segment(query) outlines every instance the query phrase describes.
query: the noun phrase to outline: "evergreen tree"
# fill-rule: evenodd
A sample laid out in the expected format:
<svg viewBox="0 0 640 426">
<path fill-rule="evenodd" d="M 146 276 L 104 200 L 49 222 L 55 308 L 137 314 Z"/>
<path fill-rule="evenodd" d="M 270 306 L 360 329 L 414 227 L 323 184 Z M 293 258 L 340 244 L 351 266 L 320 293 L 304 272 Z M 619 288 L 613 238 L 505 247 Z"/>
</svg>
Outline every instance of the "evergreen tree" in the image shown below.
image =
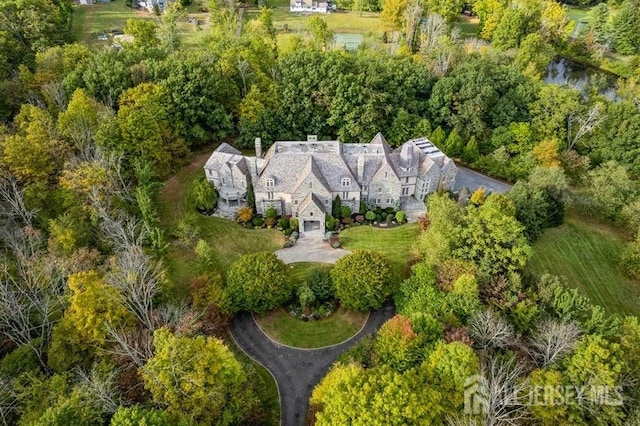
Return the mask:
<svg viewBox="0 0 640 426">
<path fill-rule="evenodd" d="M 332 216 L 335 218 L 340 219 L 342 216 L 342 208 L 341 199 L 339 195 L 336 195 L 332 205 Z"/>
<path fill-rule="evenodd" d="M 614 45 L 617 52 L 624 55 L 634 55 L 640 51 L 640 12 L 637 7 L 630 0 L 623 2 L 618 12 L 614 18 L 612 24 L 615 40 Z"/>
<path fill-rule="evenodd" d="M 479 156 L 479 150 L 477 140 L 473 135 L 464 148 L 462 155 L 462 157 L 467 163 L 472 163 L 478 160 Z"/>
</svg>

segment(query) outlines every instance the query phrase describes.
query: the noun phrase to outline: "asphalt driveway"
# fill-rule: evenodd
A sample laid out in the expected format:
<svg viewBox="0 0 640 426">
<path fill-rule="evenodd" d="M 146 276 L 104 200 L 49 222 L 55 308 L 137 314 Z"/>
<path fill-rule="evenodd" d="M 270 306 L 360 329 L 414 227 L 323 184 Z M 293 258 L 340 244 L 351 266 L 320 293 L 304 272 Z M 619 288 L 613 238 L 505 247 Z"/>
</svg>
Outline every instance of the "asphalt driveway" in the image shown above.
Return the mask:
<svg viewBox="0 0 640 426">
<path fill-rule="evenodd" d="M 305 424 L 305 420 L 309 407 L 308 402 L 313 389 L 326 373 L 338 356 L 357 343 L 365 336 L 376 332 L 381 325 L 395 314 L 395 308 L 391 303 L 387 303 L 380 309 L 371 313 L 367 322 L 362 330 L 353 338 L 339 345 L 315 350 L 295 349 L 277 344 L 265 336 L 258 327 L 250 314 L 242 313 L 234 318 L 231 328 L 233 338 L 240 348 L 270 371 L 276 379 L 280 395 L 281 421 L 281 426 L 299 426 Z"/>
<path fill-rule="evenodd" d="M 512 185 L 509 184 L 482 174 L 467 168 L 458 165 L 458 170 L 454 187 L 454 191 L 459 191 L 462 187 L 466 187 L 472 193 L 478 188 L 482 187 L 489 192 L 503 193 L 511 189 Z"/>
</svg>

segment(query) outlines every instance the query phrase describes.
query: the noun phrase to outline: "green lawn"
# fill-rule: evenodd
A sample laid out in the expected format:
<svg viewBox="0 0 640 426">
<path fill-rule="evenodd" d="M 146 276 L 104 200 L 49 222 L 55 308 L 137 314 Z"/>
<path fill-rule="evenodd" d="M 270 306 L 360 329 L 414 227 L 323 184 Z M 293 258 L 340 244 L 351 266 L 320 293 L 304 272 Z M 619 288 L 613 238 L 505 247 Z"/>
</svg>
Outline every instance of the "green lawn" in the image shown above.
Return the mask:
<svg viewBox="0 0 640 426">
<path fill-rule="evenodd" d="M 624 276 L 617 264 L 618 257 L 626 241 L 623 235 L 611 227 L 572 214 L 567 217 L 565 224 L 557 228 L 548 229 L 534 245 L 534 255 L 528 267 L 534 272 L 540 274 L 546 272 L 566 277 L 570 285 L 579 289 L 595 303 L 603 306 L 611 313 L 640 315 L 640 283 Z"/>
<path fill-rule="evenodd" d="M 158 211 L 162 225 L 171 236 L 180 220 L 187 220 L 195 225 L 197 231 L 197 237 L 208 241 L 215 250 L 218 270 L 225 271 L 244 254 L 263 251 L 273 252 L 282 246 L 284 239 L 283 234 L 276 230 L 261 229 L 257 230 L 243 228 L 235 222 L 219 218 L 203 216 L 191 211 L 186 202 L 186 198 L 190 184 L 201 169 L 213 148 L 209 148 L 192 155 L 191 162 L 167 180 L 158 197 Z M 173 296 L 179 298 L 187 294 L 187 286 L 190 280 L 198 274 L 198 267 L 195 253 L 192 246 L 185 246 L 174 241 L 169 250 L 167 261 L 169 272 L 169 277 L 174 287 L 174 292 Z"/>
<path fill-rule="evenodd" d="M 364 324 L 368 316 L 367 313 L 348 311 L 341 307 L 336 312 L 322 320 L 305 322 L 292 316 L 282 308 L 278 308 L 271 312 L 261 317 L 256 316 L 256 320 L 262 330 L 273 339 L 281 343 L 291 346 L 303 348 L 316 348 L 339 343 L 356 334 Z"/>
<path fill-rule="evenodd" d="M 109 3 L 98 3 L 91 5 L 75 5 L 72 21 L 72 32 L 76 40 L 90 46 L 108 45 L 112 43 L 112 37 L 105 41 L 97 40 L 98 35 L 108 33 L 114 30 L 122 31 L 128 18 L 146 19 L 158 19 L 155 15 L 145 10 L 137 10 L 127 7 L 124 0 L 114 0 Z M 195 24 L 188 23 L 186 17 L 177 24 L 179 36 L 184 46 L 189 47 L 199 44 L 205 31 L 199 30 Z M 208 13 L 202 13 L 192 8 L 188 8 L 188 15 L 203 22 L 208 18 Z M 205 29 L 204 24 L 200 29 Z"/>
<path fill-rule="evenodd" d="M 351 227 L 345 230 L 340 233 L 340 240 L 344 248 L 349 250 L 360 249 L 370 250 L 382 253 L 390 262 L 396 282 L 399 283 L 402 279 L 407 277 L 409 272 L 407 264 L 415 255 L 414 247 L 418 232 L 418 224 L 414 223 L 387 229 L 374 227 L 365 225 Z"/>
<path fill-rule="evenodd" d="M 479 20 L 477 17 L 473 17 L 461 15 L 460 20 L 457 25 L 460 30 L 460 35 L 464 38 L 478 37 L 479 24 Z"/>
<path fill-rule="evenodd" d="M 291 281 L 295 287 L 305 282 L 310 272 L 315 269 L 324 269 L 328 271 L 332 268 L 332 265 L 323 263 L 305 262 L 300 262 L 289 265 Z"/>
</svg>

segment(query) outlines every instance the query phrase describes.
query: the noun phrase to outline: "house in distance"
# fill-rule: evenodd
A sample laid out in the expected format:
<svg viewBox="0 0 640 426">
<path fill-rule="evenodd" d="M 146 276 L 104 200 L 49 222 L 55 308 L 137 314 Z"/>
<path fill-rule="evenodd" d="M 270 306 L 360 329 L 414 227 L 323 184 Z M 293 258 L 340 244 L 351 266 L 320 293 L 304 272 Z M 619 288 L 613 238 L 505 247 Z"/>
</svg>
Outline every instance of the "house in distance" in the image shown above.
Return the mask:
<svg viewBox="0 0 640 426">
<path fill-rule="evenodd" d="M 251 182 L 253 188 L 257 213 L 264 214 L 268 208 L 273 208 L 283 215 L 290 215 L 299 219 L 300 232 L 324 231 L 325 216 L 331 214 L 332 202 L 339 195 L 343 206 L 349 206 L 353 212 L 358 211 L 362 202 L 382 207 L 401 207 L 408 203 L 422 203 L 426 195 L 437 190 L 441 184 L 444 189 L 452 190 L 455 182 L 457 168 L 452 160 L 445 155 L 426 138 L 409 140 L 394 151 L 379 132 L 370 142 L 361 144 L 355 143 L 343 143 L 337 140 L 318 141 L 316 136 L 310 134 L 305 141 L 279 141 L 274 143 L 263 156 L 260 137 L 255 140 L 256 157 L 246 156 L 226 143 L 221 144 L 210 156 L 204 167 L 207 178 L 219 192 L 219 204 L 222 209 L 236 209 L 246 204 L 248 187 Z"/>
</svg>

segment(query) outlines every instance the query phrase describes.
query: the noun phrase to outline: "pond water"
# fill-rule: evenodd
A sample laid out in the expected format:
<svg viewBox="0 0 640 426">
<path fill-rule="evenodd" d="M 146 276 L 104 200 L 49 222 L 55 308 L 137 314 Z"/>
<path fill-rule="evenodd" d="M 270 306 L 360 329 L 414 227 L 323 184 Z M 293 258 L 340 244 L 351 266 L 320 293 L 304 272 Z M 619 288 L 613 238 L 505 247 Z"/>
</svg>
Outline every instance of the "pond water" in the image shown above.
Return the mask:
<svg viewBox="0 0 640 426">
<path fill-rule="evenodd" d="M 587 94 L 592 88 L 597 88 L 598 92 L 609 99 L 613 100 L 617 99 L 615 79 L 612 75 L 592 67 L 587 66 L 564 57 L 555 57 L 548 66 L 543 80 L 547 83 L 562 85 L 566 84 L 580 90 L 583 94 Z"/>
</svg>

